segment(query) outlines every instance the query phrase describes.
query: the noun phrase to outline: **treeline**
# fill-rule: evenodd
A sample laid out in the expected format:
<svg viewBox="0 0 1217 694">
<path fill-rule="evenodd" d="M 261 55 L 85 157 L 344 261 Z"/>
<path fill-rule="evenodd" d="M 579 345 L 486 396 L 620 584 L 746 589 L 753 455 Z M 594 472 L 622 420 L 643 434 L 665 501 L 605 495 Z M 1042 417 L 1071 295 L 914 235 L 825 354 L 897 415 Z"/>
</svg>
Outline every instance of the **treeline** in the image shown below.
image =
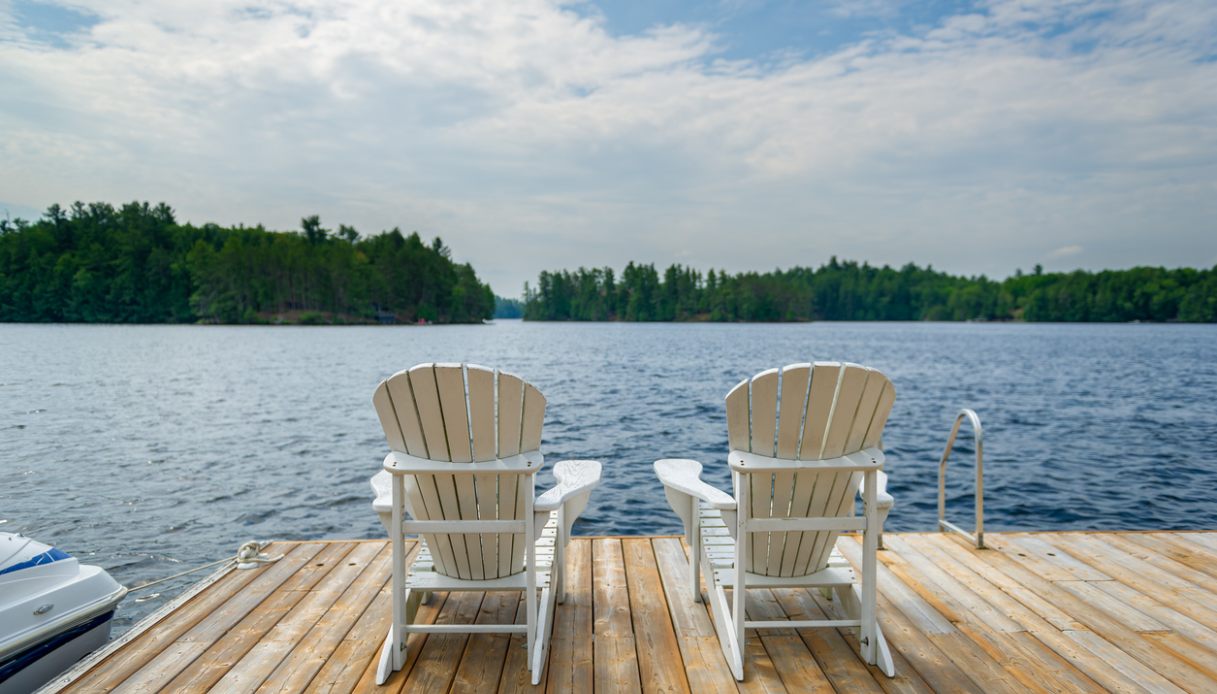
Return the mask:
<svg viewBox="0 0 1217 694">
<path fill-rule="evenodd" d="M 259 227 L 178 224 L 169 205 L 132 202 L 117 208 L 106 203 L 77 203 L 66 209 L 53 204 L 37 223 L 0 221 L 0 321 L 144 323 L 207 322 L 211 323 L 478 322 L 493 315 L 495 301 L 489 286 L 479 281 L 471 265 L 452 262 L 450 251 L 438 237 L 426 245 L 416 232 L 406 236 L 396 229 L 365 238 L 346 224 L 333 231 L 322 227 L 318 216 L 303 218 L 301 233 L 269 231 Z"/>
<path fill-rule="evenodd" d="M 652 265 L 630 263 L 618 277 L 611 268 L 542 272 L 535 288 L 525 284 L 525 320 L 649 321 L 968 320 L 1005 320 L 1095 322 L 1157 321 L 1217 322 L 1217 267 L 1207 270 L 1142 267 L 1096 272 L 1044 273 L 1039 265 L 1029 275 L 1019 271 L 1005 280 L 956 276 L 911 264 L 896 269 L 833 259 L 819 267 L 733 274 L 711 270 L 706 273 L 674 264 L 661 273 Z"/>
<path fill-rule="evenodd" d="M 523 317 L 524 313 L 524 305 L 521 300 L 502 297 L 495 295 L 495 307 L 494 318 L 499 319 L 518 319 Z"/>
</svg>

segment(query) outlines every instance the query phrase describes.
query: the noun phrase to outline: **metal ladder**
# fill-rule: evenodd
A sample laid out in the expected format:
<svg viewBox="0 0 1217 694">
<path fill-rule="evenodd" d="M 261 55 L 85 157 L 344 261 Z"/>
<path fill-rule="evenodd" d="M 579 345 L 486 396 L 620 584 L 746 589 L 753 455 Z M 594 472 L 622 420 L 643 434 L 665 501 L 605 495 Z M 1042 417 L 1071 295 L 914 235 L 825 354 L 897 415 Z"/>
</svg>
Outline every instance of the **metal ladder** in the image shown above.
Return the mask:
<svg viewBox="0 0 1217 694">
<path fill-rule="evenodd" d="M 979 416 L 972 409 L 962 408 L 956 417 L 939 464 L 938 493 L 938 530 L 945 532 L 954 532 L 968 539 L 979 549 L 985 548 L 983 524 L 984 520 L 983 505 L 984 490 L 983 485 L 983 430 Z M 975 533 L 969 533 L 953 523 L 945 519 L 945 496 L 947 464 L 961 425 L 965 419 L 969 420 L 974 431 L 976 480 L 975 485 Z"/>
</svg>

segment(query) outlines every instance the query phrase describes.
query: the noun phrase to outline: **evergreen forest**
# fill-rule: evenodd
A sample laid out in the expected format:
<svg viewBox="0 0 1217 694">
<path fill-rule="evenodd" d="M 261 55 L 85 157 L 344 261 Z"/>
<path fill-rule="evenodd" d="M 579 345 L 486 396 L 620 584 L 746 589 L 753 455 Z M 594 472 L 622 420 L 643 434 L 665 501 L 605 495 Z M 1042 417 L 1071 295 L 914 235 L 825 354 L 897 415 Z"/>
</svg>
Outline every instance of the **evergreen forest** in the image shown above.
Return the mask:
<svg viewBox="0 0 1217 694">
<path fill-rule="evenodd" d="M 834 259 L 816 268 L 800 267 L 761 273 L 702 272 L 682 265 L 671 265 L 661 273 L 652 265 L 629 263 L 619 276 L 610 268 L 580 268 L 575 271 L 542 272 L 535 287 L 525 286 L 525 320 L 648 321 L 729 321 L 890 320 L 1114 322 L 1146 321 L 1217 322 L 1217 267 L 1210 269 L 1140 267 L 1092 272 L 1045 273 L 1039 265 L 1030 273 L 1017 272 L 1004 280 L 956 276 L 910 264 L 897 269 Z"/>
<path fill-rule="evenodd" d="M 654 265 L 631 263 L 618 275 L 610 268 L 543 271 L 534 288 L 526 284 L 523 301 L 495 296 L 470 265 L 456 263 L 439 237 L 425 243 L 416 232 L 405 236 L 397 229 L 362 237 L 353 227 L 324 228 L 316 215 L 302 219 L 299 232 L 271 231 L 256 227 L 178 224 L 169 205 L 134 202 L 122 206 L 76 203 L 66 209 L 53 204 L 38 222 L 0 220 L 0 322 L 210 323 L 470 323 L 496 316 L 543 320 L 608 321 L 1010 320 L 1092 322 L 1217 322 L 1217 269 L 1138 267 L 1124 270 L 1044 272 L 1041 267 L 1000 280 L 952 275 L 910 263 L 898 269 L 833 258 L 823 265 L 762 272 L 701 271 L 674 263 L 661 273 Z"/>
<path fill-rule="evenodd" d="M 257 227 L 178 224 L 169 205 L 134 202 L 116 208 L 108 203 L 77 203 L 66 209 L 53 204 L 37 222 L 0 220 L 0 322 L 208 323 L 471 323 L 492 317 L 496 302 L 489 286 L 481 282 L 470 265 L 453 262 L 450 251 L 438 237 L 426 244 L 416 232 L 405 236 L 397 229 L 362 238 L 354 228 L 342 224 L 336 231 L 324 228 L 317 216 L 303 218 L 300 232 L 279 232 Z"/>
</svg>

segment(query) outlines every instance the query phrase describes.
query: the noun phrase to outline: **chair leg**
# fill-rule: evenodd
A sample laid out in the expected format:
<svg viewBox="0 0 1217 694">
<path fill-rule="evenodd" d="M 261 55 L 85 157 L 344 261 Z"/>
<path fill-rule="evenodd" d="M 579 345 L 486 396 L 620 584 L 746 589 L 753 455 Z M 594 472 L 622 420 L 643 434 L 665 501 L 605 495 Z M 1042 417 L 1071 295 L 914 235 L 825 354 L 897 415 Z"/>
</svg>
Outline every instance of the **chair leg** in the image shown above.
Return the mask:
<svg viewBox="0 0 1217 694">
<path fill-rule="evenodd" d="M 839 613 L 842 618 L 851 619 L 861 619 L 861 612 L 863 601 L 863 590 L 858 585 L 850 584 L 833 586 L 839 607 Z M 889 677 L 895 677 L 894 662 L 887 642 L 876 620 L 874 624 L 874 631 L 875 661 L 865 661 L 875 665 Z M 865 659 L 864 652 L 859 654 Z"/>
<path fill-rule="evenodd" d="M 525 514 L 525 536 L 526 594 L 526 622 L 527 662 L 532 663 L 536 649 L 537 607 L 536 581 L 537 577 L 536 548 L 534 525 L 534 516 L 531 500 L 535 499 L 535 493 L 533 476 L 529 475 L 527 481 Z"/>
<path fill-rule="evenodd" d="M 700 579 L 700 562 L 702 550 L 701 543 L 701 534 L 699 510 L 699 502 L 697 498 L 691 497 L 690 547 L 692 592 L 695 602 L 702 602 Z"/>
<path fill-rule="evenodd" d="M 864 660 L 869 664 L 876 664 L 877 623 L 876 614 L 877 603 L 876 598 L 878 532 L 881 527 L 877 505 L 876 472 L 872 470 L 866 472 L 864 494 L 864 509 L 866 520 L 866 527 L 863 534 L 861 615 L 860 643 Z"/>
<path fill-rule="evenodd" d="M 894 661 L 889 647 L 881 629 L 877 623 L 875 624 L 876 646 L 876 665 L 887 677 L 891 678 L 895 677 Z"/>
<path fill-rule="evenodd" d="M 406 640 L 405 627 L 413 618 L 408 607 L 408 592 L 405 588 L 406 576 L 406 568 L 404 538 L 401 531 L 404 512 L 404 478 L 400 475 L 393 475 L 391 489 L 392 499 L 391 528 L 390 532 L 392 547 L 392 620 L 382 650 L 377 672 L 377 684 L 383 684 L 393 671 L 397 671 L 403 666 L 405 659 Z"/>
<path fill-rule="evenodd" d="M 569 539 L 567 535 L 565 505 L 564 503 L 558 510 L 558 526 L 555 541 L 553 564 L 551 568 L 551 582 L 556 602 L 560 604 L 565 603 L 565 580 L 566 564 L 565 560 L 566 546 Z"/>
<path fill-rule="evenodd" d="M 732 673 L 737 681 L 742 681 L 744 677 L 743 669 L 742 644 L 737 640 L 735 626 L 731 616 L 731 610 L 724 590 L 721 586 L 714 585 L 709 589 L 710 601 L 713 617 L 713 622 L 723 654 Z"/>
<path fill-rule="evenodd" d="M 556 593 L 549 588 L 543 588 L 542 592 L 537 622 L 536 645 L 530 663 L 532 685 L 538 685 L 546 664 L 549 638 L 552 626 Z"/>
<path fill-rule="evenodd" d="M 390 625 L 381 649 L 377 670 L 376 679 L 376 684 L 379 686 L 385 683 L 396 669 L 393 665 L 394 655 L 397 650 L 396 646 L 397 642 L 394 625 Z"/>
<path fill-rule="evenodd" d="M 733 596 L 733 612 L 732 616 L 736 656 L 739 663 L 739 668 L 736 678 L 742 681 L 743 677 L 742 655 L 746 647 L 746 569 L 750 561 L 750 537 L 747 526 L 749 497 L 746 490 L 741 495 L 740 508 L 737 518 L 737 525 Z M 741 486 L 746 489 L 747 485 L 736 485 Z"/>
</svg>

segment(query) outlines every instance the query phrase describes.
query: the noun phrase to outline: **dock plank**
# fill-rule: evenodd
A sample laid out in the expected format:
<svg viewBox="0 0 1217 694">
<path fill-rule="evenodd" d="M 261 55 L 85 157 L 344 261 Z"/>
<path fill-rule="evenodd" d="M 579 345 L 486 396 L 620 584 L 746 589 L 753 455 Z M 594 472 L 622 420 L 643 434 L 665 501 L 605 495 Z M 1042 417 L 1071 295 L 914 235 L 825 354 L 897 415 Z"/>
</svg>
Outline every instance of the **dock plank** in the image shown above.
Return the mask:
<svg viewBox="0 0 1217 694">
<path fill-rule="evenodd" d="M 1062 625 L 1069 630 L 1085 628 L 1060 610 L 977 556 L 985 551 L 966 547 L 956 537 L 945 535 L 935 536 L 920 535 L 907 537 L 909 543 L 935 562 L 941 569 L 950 574 L 1026 629 L 1019 638 L 1009 639 L 997 635 L 997 640 L 1009 642 L 1011 648 L 1027 659 L 1021 665 L 1040 681 L 1060 684 L 1058 691 L 1091 691 L 1102 688 L 1093 678 L 1106 678 L 1111 669 L 1063 635 L 1058 626 Z M 990 641 L 980 637 L 979 633 L 965 629 L 984 647 Z M 1051 618 L 1060 615 L 1057 625 L 1046 620 L 1045 614 Z M 1109 683 L 1117 688 L 1130 683 L 1123 681 Z M 1016 668 L 1014 672 L 1018 676 L 1022 670 Z"/>
<path fill-rule="evenodd" d="M 832 685 L 809 650 L 807 645 L 794 628 L 768 628 L 755 630 L 755 637 L 762 644 L 786 690 L 793 692 L 815 692 L 829 694 L 835 691 Z M 780 620 L 789 619 L 770 589 L 748 590 L 746 602 L 747 618 L 757 620 Z"/>
<path fill-rule="evenodd" d="M 611 692 L 636 692 L 641 690 L 641 681 L 638 664 L 639 659 L 634 636 L 621 540 L 613 537 L 593 540 L 594 620 L 594 687 L 596 691 Z"/>
<path fill-rule="evenodd" d="M 875 679 L 874 675 L 836 629 L 807 629 L 798 629 L 798 634 L 823 673 L 836 691 L 869 692 L 876 694 L 884 690 Z M 787 617 L 792 620 L 823 620 L 829 618 L 806 589 L 784 588 L 771 591 Z M 899 686 L 898 691 L 915 692 L 929 691 L 929 687 L 918 679 L 915 672 L 897 671 L 897 677 L 889 681 L 893 687 Z"/>
<path fill-rule="evenodd" d="M 244 590 L 237 593 L 144 665 L 116 688 L 117 692 L 152 692 L 161 690 L 234 628 L 244 632 L 245 619 L 253 615 L 261 615 L 280 606 L 282 602 L 293 598 L 291 587 L 311 584 L 332 567 L 331 563 L 353 549 L 353 543 L 324 544 L 318 553 L 299 565 L 295 562 L 279 567 L 287 558 L 282 559 L 255 580 Z M 255 640 L 243 640 L 239 647 L 246 648 L 252 646 Z M 255 618 L 253 630 L 262 623 Z M 260 609 L 267 602 L 269 607 Z"/>
<path fill-rule="evenodd" d="M 379 649 L 391 621 L 391 580 L 385 571 L 380 590 L 357 621 L 327 658 L 325 663 L 302 691 L 322 694 L 333 694 L 354 691 L 362 675 L 379 656 Z"/>
<path fill-rule="evenodd" d="M 391 598 L 386 608 L 389 612 L 389 616 L 384 622 L 384 627 L 370 636 L 374 642 L 363 672 L 351 691 L 365 692 L 370 691 L 396 692 L 403 688 L 407 677 L 417 662 L 428 635 L 419 633 L 410 634 L 407 639 L 406 657 L 401 669 L 391 674 L 381 689 L 375 686 L 375 679 L 381 647 L 391 621 Z M 419 606 L 414 623 L 423 624 L 435 623 L 447 602 L 449 595 L 445 592 L 437 592 Z"/>
<path fill-rule="evenodd" d="M 513 694 L 517 692 L 544 692 L 547 683 L 546 679 L 549 669 L 545 668 L 539 685 L 535 686 L 531 685 L 531 673 L 527 656 L 527 645 L 524 635 L 516 634 L 511 637 L 498 688 L 498 692 L 502 694 Z M 526 601 L 521 600 L 516 613 L 516 623 L 524 623 L 526 619 Z"/>
<path fill-rule="evenodd" d="M 551 693 L 592 690 L 593 684 L 593 651 L 592 580 L 591 563 L 592 541 L 585 539 L 573 539 L 568 547 L 565 602 L 556 607 L 550 655 L 548 665 L 547 691 Z"/>
<path fill-rule="evenodd" d="M 690 581 L 690 566 L 680 540 L 675 538 L 655 538 L 652 542 L 671 620 L 690 689 L 699 694 L 714 692 L 722 694 L 737 691 L 732 675 L 720 648 L 711 620 L 703 604 L 695 601 Z"/>
<path fill-rule="evenodd" d="M 1121 582 L 1146 595 L 1150 595 L 1163 604 L 1182 612 L 1211 628 L 1217 629 L 1217 581 L 1204 578 L 1203 574 L 1193 582 L 1193 576 L 1183 577 L 1182 570 L 1175 572 L 1127 552 L 1113 542 L 1089 536 L 1062 534 L 1057 541 L 1063 547 L 1080 558 L 1095 565 L 1112 574 Z"/>
<path fill-rule="evenodd" d="M 339 564 L 356 547 L 355 543 L 333 543 L 327 545 L 309 564 L 294 574 L 244 618 L 237 629 L 221 630 L 218 624 L 213 629 L 201 630 L 183 640 L 192 645 L 199 644 L 194 649 L 180 651 L 182 655 L 199 651 L 191 661 L 181 659 L 172 665 L 186 665 L 167 683 L 149 677 L 145 682 L 158 688 L 163 686 L 174 692 L 208 692 L 252 650 L 257 647 L 278 622 L 320 581 Z"/>
<path fill-rule="evenodd" d="M 501 679 L 511 638 L 511 634 L 500 633 L 496 634 L 476 634 L 470 635 L 456 672 L 450 691 L 455 693 L 472 692 L 484 692 L 496 689 Z M 509 624 L 514 621 L 520 604 L 520 592 L 486 592 L 475 623 L 486 624 Z"/>
<path fill-rule="evenodd" d="M 110 691 L 138 671 L 145 669 L 153 659 L 204 619 L 223 619 L 215 616 L 220 606 L 239 593 L 249 596 L 266 595 L 319 552 L 324 545 L 317 543 L 291 545 L 284 556 L 274 566 L 260 570 L 239 571 L 234 569 L 224 578 L 217 582 L 176 611 L 151 626 L 145 625 L 145 630 L 122 649 L 91 668 L 76 681 L 68 684 L 63 690 L 69 692 L 82 691 L 81 681 L 90 682 L 89 691 Z M 283 543 L 277 543 L 272 548 L 277 551 Z M 240 618 L 245 616 L 239 612 L 235 615 Z"/>
<path fill-rule="evenodd" d="M 275 671 L 285 658 L 297 652 L 296 647 L 337 601 L 368 567 L 375 557 L 387 547 L 387 543 L 361 543 L 337 562 L 334 568 L 304 594 L 291 608 L 235 665 L 231 666 L 215 686 L 218 690 L 235 693 L 253 692 Z M 339 639 L 332 639 L 329 651 Z M 306 647 L 299 652 L 308 653 Z"/>
<path fill-rule="evenodd" d="M 539 687 L 531 687 L 523 635 L 414 634 L 409 639 L 405 665 L 381 688 L 373 684 L 379 650 L 390 620 L 389 550 L 386 541 L 277 542 L 267 550 L 284 556 L 271 565 L 221 575 L 98 656 L 59 678 L 51 691 L 225 691 L 325 692 L 502 691 L 742 692 L 1115 691 L 1217 691 L 1217 532 L 988 533 L 990 549 L 977 550 L 956 536 L 937 533 L 890 533 L 879 563 L 879 621 L 892 649 L 898 677 L 888 678 L 858 658 L 857 630 L 773 628 L 750 632 L 745 644 L 747 678 L 737 684 L 726 666 L 706 603 L 695 601 L 689 578 L 688 549 L 678 537 L 576 538 L 569 547 L 567 600 L 556 608 L 548 662 Z M 419 623 L 524 622 L 519 592 L 436 593 L 417 610 Z M 751 617 L 770 620 L 840 618 L 839 605 L 813 589 L 750 590 L 746 606 Z M 843 555 L 857 566 L 862 551 L 858 536 L 844 535 L 838 543 Z"/>
<path fill-rule="evenodd" d="M 921 631 L 881 590 L 879 598 L 880 626 L 891 647 L 902 655 L 922 678 L 936 691 L 973 692 L 984 692 L 986 687 L 975 682 L 949 657 L 944 653 L 932 637 L 949 635 L 955 632 L 953 625 L 931 631 Z M 861 542 L 851 537 L 838 542 L 838 546 L 844 556 L 856 566 L 861 565 Z M 889 573 L 888 582 L 899 580 L 896 575 Z M 858 645 L 855 637 L 850 643 L 856 649 Z M 839 618 L 846 616 L 840 612 L 833 612 Z M 883 585 L 882 570 L 879 585 Z M 886 541 L 891 534 L 885 534 Z"/>
<path fill-rule="evenodd" d="M 1137 682 L 1144 679 L 1130 676 L 1146 667 L 1182 686 L 1200 691 L 1209 690 L 1208 678 L 1182 660 L 1126 627 L 1111 615 L 1084 602 L 1055 583 L 1018 564 L 1013 556 L 1003 553 L 996 553 L 990 560 L 996 565 L 1047 600 L 1067 610 L 1086 626 L 1087 630 L 1065 632 L 1070 638 L 1104 660 L 1122 674 Z M 1066 547 L 1063 534 L 1053 534 L 1053 542 Z M 1138 661 L 1135 667 L 1128 659 Z M 1115 663 L 1107 657 L 1119 659 Z"/>
<path fill-rule="evenodd" d="M 1120 538 L 1156 552 L 1167 558 L 1181 563 L 1191 568 L 1205 573 L 1217 581 L 1217 550 L 1194 543 L 1190 543 L 1174 535 L 1162 533 L 1131 533 Z"/>
<path fill-rule="evenodd" d="M 629 605 L 638 654 L 640 679 L 643 692 L 689 692 L 690 688 L 684 668 L 670 667 L 674 663 L 681 663 L 682 659 L 668 611 L 651 541 L 647 538 L 622 540 L 629 597 Z"/>
<path fill-rule="evenodd" d="M 448 691 L 470 634 L 429 634 L 421 647 L 419 654 L 402 687 L 403 692 L 416 691 L 423 692 Z M 477 619 L 484 596 L 481 592 L 456 592 L 450 594 L 435 623 L 442 624 L 472 623 Z"/>
<path fill-rule="evenodd" d="M 326 663 L 351 628 L 374 600 L 385 584 L 384 575 L 390 569 L 391 549 L 386 541 L 376 551 L 366 567 L 350 585 L 325 611 L 299 640 L 300 646 L 286 649 L 280 647 L 275 650 L 287 651 L 286 657 L 280 656 L 280 662 L 257 688 L 258 692 L 298 692 L 303 690 Z M 348 563 L 363 558 L 353 552 L 347 558 Z"/>
</svg>

